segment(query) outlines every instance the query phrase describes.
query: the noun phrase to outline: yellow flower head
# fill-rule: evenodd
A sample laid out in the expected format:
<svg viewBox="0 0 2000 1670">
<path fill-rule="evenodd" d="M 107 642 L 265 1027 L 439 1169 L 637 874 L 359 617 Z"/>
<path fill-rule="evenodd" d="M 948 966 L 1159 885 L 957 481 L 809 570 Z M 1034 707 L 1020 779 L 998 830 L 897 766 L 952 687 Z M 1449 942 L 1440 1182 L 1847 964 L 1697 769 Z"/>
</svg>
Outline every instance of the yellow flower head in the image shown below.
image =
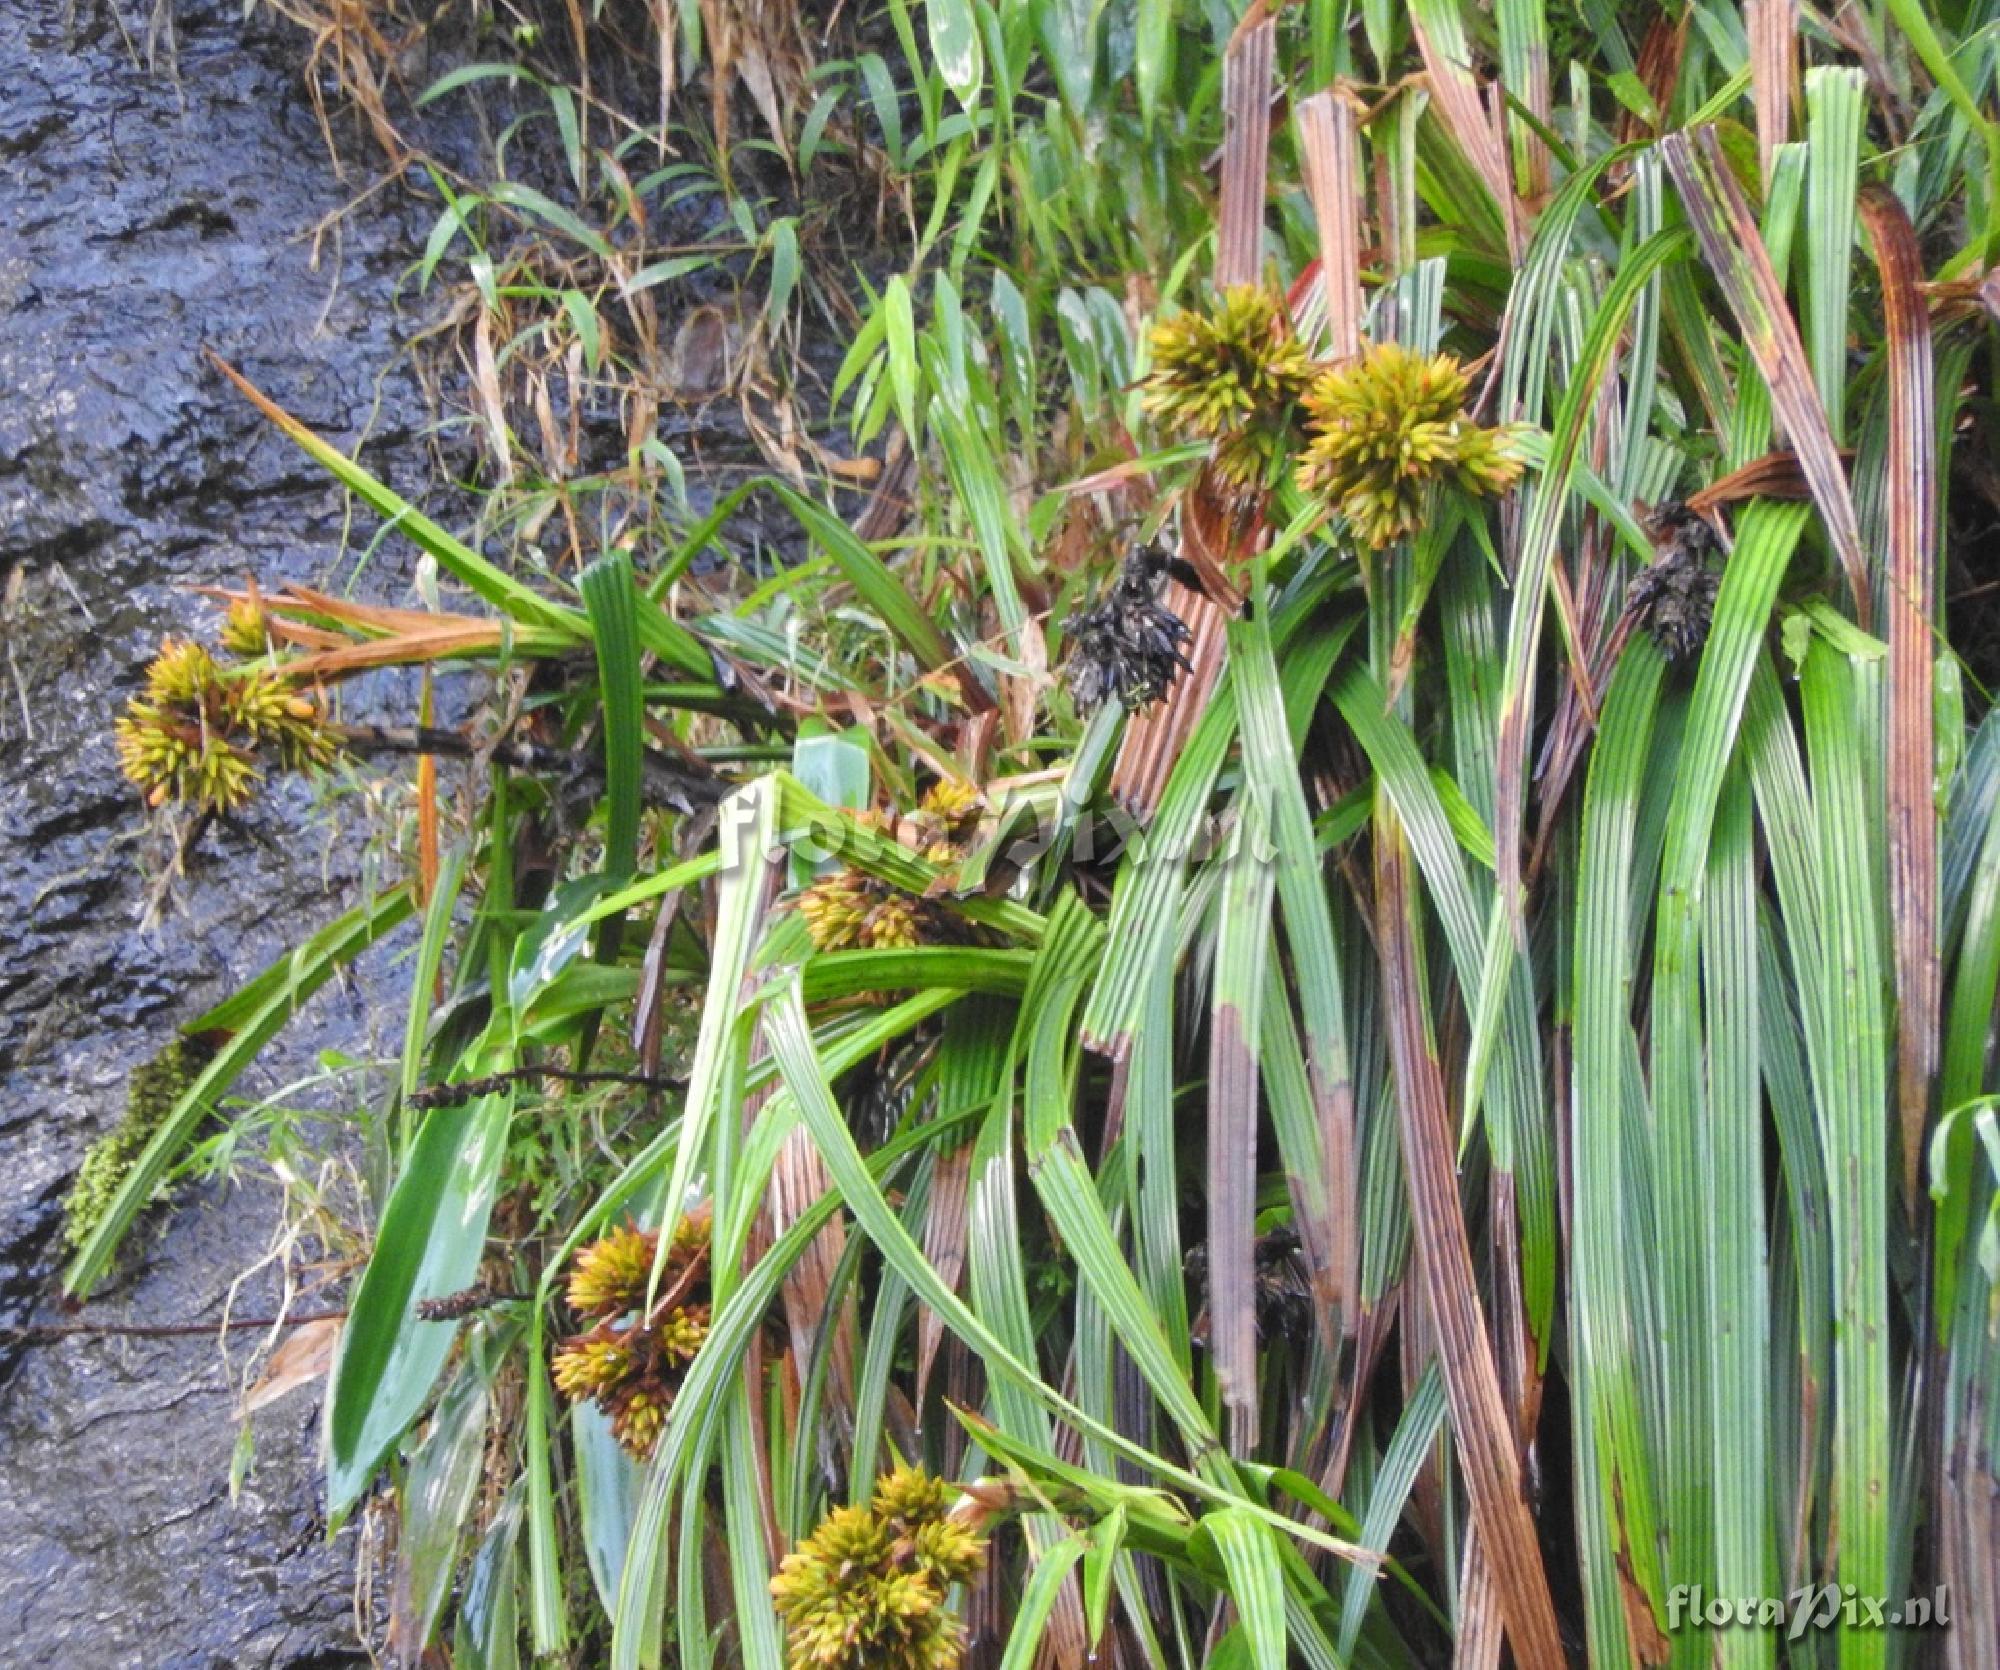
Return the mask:
<svg viewBox="0 0 2000 1670">
<path fill-rule="evenodd" d="M 564 1347 L 552 1360 L 552 1373 L 559 1389 L 574 1401 L 585 1397 L 602 1398 L 615 1392 L 634 1372 L 633 1354 L 623 1341 L 615 1337 L 603 1338 L 587 1336 Z"/>
<path fill-rule="evenodd" d="M 1239 286 L 1223 291 L 1209 311 L 1187 310 L 1155 326 L 1151 336 L 1152 368 L 1143 385 L 1144 407 L 1179 432 L 1221 440 L 1239 437 L 1259 424 L 1276 424 L 1307 387 L 1313 367 L 1303 344 L 1293 335 L 1282 297 L 1259 286 Z"/>
<path fill-rule="evenodd" d="M 156 807 L 169 798 L 215 812 L 229 811 L 247 802 L 259 778 L 259 753 L 268 753 L 287 769 L 320 768 L 333 762 L 338 746 L 316 705 L 273 669 L 225 672 L 206 648 L 190 641 L 165 640 L 147 672 L 145 694 L 132 699 L 114 727 L 121 768 Z"/>
<path fill-rule="evenodd" d="M 947 942 L 962 936 L 963 924 L 946 906 L 908 893 L 852 868 L 821 878 L 800 894 L 797 904 L 817 951 L 911 949 L 927 943 Z M 935 861 L 941 849 L 947 859 L 956 856 L 954 849 L 935 842 L 927 851 Z"/>
<path fill-rule="evenodd" d="M 650 1382 L 633 1385 L 621 1393 L 611 1407 L 613 1434 L 624 1449 L 635 1458 L 643 1459 L 649 1456 L 666 1422 L 672 1404 L 672 1393 L 662 1386 Z"/>
<path fill-rule="evenodd" d="M 594 1329 L 565 1340 L 550 1366 L 558 1388 L 571 1401 L 591 1400 L 611 1418 L 614 1436 L 633 1456 L 648 1456 L 662 1429 L 687 1371 L 706 1341 L 711 1315 L 706 1271 L 712 1216 L 706 1207 L 683 1215 L 661 1263 L 660 1280 L 653 1311 L 642 1313 L 659 1243 L 658 1233 L 628 1223 L 577 1251 L 565 1296 L 572 1309 L 597 1320 Z"/>
<path fill-rule="evenodd" d="M 834 872 L 816 881 L 799 896 L 798 908 L 816 949 L 824 951 L 848 950 L 860 945 L 862 931 L 873 902 L 869 892 L 874 882 L 860 872 L 851 869 Z"/>
<path fill-rule="evenodd" d="M 777 1608 L 786 1621 L 788 1670 L 956 1670 L 964 1651 L 964 1626 L 944 1605 L 951 1586 L 974 1575 L 984 1562 L 984 1540 L 974 1529 L 947 1517 L 954 1488 L 920 1470 L 905 1466 L 879 1481 L 870 1505 L 837 1508 L 783 1561 L 771 1587 Z"/>
<path fill-rule="evenodd" d="M 1422 524 L 1426 493 L 1434 483 L 1450 484 L 1473 496 L 1502 493 L 1517 481 L 1522 464 L 1511 452 L 1505 431 L 1479 427 L 1463 410 L 1470 378 L 1450 355 L 1424 356 L 1392 342 L 1370 347 L 1360 359 L 1322 372 L 1304 396 L 1310 439 L 1296 469 L 1300 489 L 1328 500 L 1348 522 L 1357 540 L 1378 551 L 1415 533 Z"/>
<path fill-rule="evenodd" d="M 221 646 L 235 656 L 250 658 L 265 655 L 270 647 L 267 616 L 260 600 L 254 595 L 233 599 L 228 606 L 220 636 Z"/>
<path fill-rule="evenodd" d="M 658 1242 L 657 1232 L 642 1231 L 629 1222 L 600 1239 L 585 1245 L 575 1255 L 565 1296 L 572 1311 L 615 1318 L 635 1308 L 642 1301 L 652 1270 Z"/>
<path fill-rule="evenodd" d="M 977 823 L 984 805 L 980 791 L 974 784 L 959 778 L 941 778 L 923 794 L 918 809 L 919 820 L 948 836 L 960 832 Z"/>
<path fill-rule="evenodd" d="M 870 1504 L 874 1514 L 901 1534 L 921 1525 L 944 1517 L 958 1493 L 947 1481 L 907 1462 L 878 1479 Z"/>
</svg>

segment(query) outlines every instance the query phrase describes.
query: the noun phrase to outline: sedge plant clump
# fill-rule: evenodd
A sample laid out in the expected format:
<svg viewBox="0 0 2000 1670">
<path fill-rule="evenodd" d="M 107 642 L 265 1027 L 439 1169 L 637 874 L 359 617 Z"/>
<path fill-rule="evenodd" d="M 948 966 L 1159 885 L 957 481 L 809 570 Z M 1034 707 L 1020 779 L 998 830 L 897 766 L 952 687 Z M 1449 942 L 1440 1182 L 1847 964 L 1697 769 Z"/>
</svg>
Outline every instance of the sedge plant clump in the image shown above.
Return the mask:
<svg viewBox="0 0 2000 1670">
<path fill-rule="evenodd" d="M 963 1658 L 965 1633 L 962 1621 L 945 1606 L 951 1588 L 974 1577 L 985 1564 L 986 1540 L 979 1519 L 954 1515 L 955 1486 L 907 1463 L 879 1480 L 868 1504 L 837 1508 L 784 1559 L 770 1586 L 787 1627 L 787 1670 L 955 1670 Z"/>
<path fill-rule="evenodd" d="M 1447 483 L 1474 497 L 1502 494 L 1515 484 L 1522 470 L 1505 430 L 1478 426 L 1464 410 L 1470 377 L 1459 361 L 1447 354 L 1423 355 L 1394 342 L 1372 345 L 1359 359 L 1321 371 L 1303 397 L 1310 437 L 1296 467 L 1299 489 L 1322 498 L 1346 520 L 1357 541 L 1378 552 L 1421 527 L 1428 489 Z"/>
</svg>

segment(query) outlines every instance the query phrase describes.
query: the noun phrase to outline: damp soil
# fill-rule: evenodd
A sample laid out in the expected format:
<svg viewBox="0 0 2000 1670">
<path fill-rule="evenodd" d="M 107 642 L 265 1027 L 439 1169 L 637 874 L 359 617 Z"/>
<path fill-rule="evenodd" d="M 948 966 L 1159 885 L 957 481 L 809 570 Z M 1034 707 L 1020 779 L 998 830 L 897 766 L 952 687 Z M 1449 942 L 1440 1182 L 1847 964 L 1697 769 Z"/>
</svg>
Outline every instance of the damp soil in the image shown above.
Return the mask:
<svg viewBox="0 0 2000 1670">
<path fill-rule="evenodd" d="M 23 1340 L 24 1324 L 211 1324 L 270 1244 L 280 1216 L 276 1186 L 252 1163 L 232 1181 L 188 1185 L 140 1226 L 121 1272 L 76 1316 L 56 1304 L 64 1196 L 87 1143 L 119 1119 L 127 1074 L 205 1007 L 356 899 L 363 840 L 304 785 L 285 785 L 201 840 L 163 890 L 161 846 L 115 767 L 109 722 L 165 633 L 211 632 L 216 606 L 191 588 L 243 581 L 349 584 L 370 537 L 322 475 L 229 391 L 204 354 L 221 355 L 440 519 L 464 525 L 467 507 L 434 485 L 452 473 L 408 346 L 430 321 L 402 279 L 431 222 L 421 202 L 391 187 L 330 223 L 375 181 L 363 135 L 337 169 L 301 77 L 301 37 L 242 0 L 172 0 L 172 41 L 149 36 L 149 0 L 6 0 L 0 17 L 0 609 L 0 1335 L 0 1662 L 10 1666 L 321 1667 L 363 1662 L 353 1614 L 354 1528 L 326 1536 L 316 1482 L 317 1387 L 298 1391 L 253 1417 L 254 1460 L 231 1494 L 246 1334 L 144 1338 L 74 1334 Z M 394 1052 L 391 945 L 321 992 L 239 1089 L 270 1096 L 332 1046 L 360 1057 Z M 369 554 L 359 594 L 397 603 L 409 597 L 408 556 L 387 542 Z M 234 1293 L 235 1315 L 266 1314 L 278 1296 L 268 1271 Z"/>
</svg>

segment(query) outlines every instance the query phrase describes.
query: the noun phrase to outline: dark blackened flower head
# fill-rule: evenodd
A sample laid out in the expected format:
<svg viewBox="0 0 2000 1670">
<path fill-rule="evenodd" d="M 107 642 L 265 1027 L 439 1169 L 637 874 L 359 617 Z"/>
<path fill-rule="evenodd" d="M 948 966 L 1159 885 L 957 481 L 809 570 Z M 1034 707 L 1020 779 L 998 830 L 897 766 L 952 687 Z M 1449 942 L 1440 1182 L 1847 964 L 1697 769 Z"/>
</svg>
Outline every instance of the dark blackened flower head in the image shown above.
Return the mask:
<svg viewBox="0 0 2000 1670">
<path fill-rule="evenodd" d="M 1071 645 L 1065 672 L 1078 707 L 1088 713 L 1114 697 L 1130 712 L 1164 698 L 1178 672 L 1192 670 L 1183 648 L 1191 636 L 1187 625 L 1156 597 L 1167 560 L 1153 547 L 1143 546 L 1132 551 L 1116 580 L 1098 603 L 1071 616 L 1065 627 Z"/>
<path fill-rule="evenodd" d="M 1711 523 L 1682 505 L 1666 503 L 1648 514 L 1645 524 L 1656 545 L 1655 561 L 1632 578 L 1624 605 L 1634 624 L 1648 633 L 1670 663 L 1681 664 L 1697 659 L 1706 643 L 1720 582 L 1719 574 L 1708 561 L 1720 545 Z"/>
<path fill-rule="evenodd" d="M 1260 1343 L 1303 1339 L 1311 1332 L 1315 1313 L 1311 1281 L 1296 1232 L 1288 1225 L 1278 1224 L 1257 1238 L 1254 1249 L 1253 1274 L 1256 1334 Z M 1191 1335 L 1195 1342 L 1206 1347 L 1210 1330 L 1207 1243 L 1197 1242 L 1189 1248 L 1184 1263 L 1194 1290 L 1194 1317 Z"/>
</svg>

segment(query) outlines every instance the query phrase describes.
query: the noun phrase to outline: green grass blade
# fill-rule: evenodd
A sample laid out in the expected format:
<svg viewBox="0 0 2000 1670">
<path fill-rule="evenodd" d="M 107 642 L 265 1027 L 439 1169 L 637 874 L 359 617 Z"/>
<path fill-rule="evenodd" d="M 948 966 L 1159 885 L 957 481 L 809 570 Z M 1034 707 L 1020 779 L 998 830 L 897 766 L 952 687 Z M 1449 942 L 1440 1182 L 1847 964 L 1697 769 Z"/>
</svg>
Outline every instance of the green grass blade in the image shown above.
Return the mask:
<svg viewBox="0 0 2000 1670">
<path fill-rule="evenodd" d="M 1838 1577 L 1864 1595 L 1888 1594 L 1890 1487 L 1890 1381 L 1886 1219 L 1888 1188 L 1887 1076 L 1884 1031 L 1884 987 L 1876 903 L 1883 891 L 1873 865 L 1867 768 L 1859 747 L 1866 730 L 1858 709 L 1858 682 L 1848 656 L 1816 633 L 1808 652 L 1802 687 L 1807 741 L 1820 834 L 1821 980 L 1809 996 L 1817 1012 L 1820 1046 L 1812 1063 L 1829 1177 L 1837 1310 L 1834 1506 L 1840 1528 Z M 1843 1668 L 1886 1664 L 1887 1636 L 1843 1623 L 1839 1641 Z"/>
</svg>

